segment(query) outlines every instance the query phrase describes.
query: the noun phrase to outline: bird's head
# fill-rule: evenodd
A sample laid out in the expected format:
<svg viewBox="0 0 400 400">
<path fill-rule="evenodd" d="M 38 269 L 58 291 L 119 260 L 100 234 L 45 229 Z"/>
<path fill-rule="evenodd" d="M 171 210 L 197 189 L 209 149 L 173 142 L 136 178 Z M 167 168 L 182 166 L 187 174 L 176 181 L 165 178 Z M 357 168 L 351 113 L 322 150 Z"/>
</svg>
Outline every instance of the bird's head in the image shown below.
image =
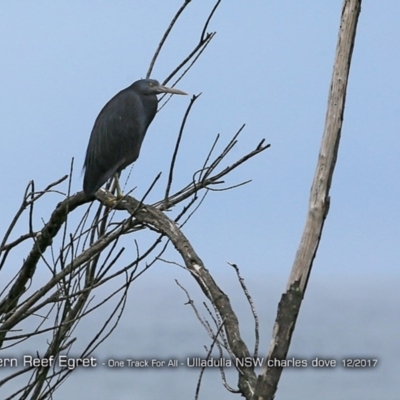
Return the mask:
<svg viewBox="0 0 400 400">
<path fill-rule="evenodd" d="M 187 93 L 175 88 L 171 88 L 161 85 L 157 80 L 151 79 L 143 79 L 137 81 L 133 83 L 132 88 L 140 94 L 145 95 L 156 95 L 164 93 L 176 94 L 183 95 L 187 95 Z"/>
</svg>

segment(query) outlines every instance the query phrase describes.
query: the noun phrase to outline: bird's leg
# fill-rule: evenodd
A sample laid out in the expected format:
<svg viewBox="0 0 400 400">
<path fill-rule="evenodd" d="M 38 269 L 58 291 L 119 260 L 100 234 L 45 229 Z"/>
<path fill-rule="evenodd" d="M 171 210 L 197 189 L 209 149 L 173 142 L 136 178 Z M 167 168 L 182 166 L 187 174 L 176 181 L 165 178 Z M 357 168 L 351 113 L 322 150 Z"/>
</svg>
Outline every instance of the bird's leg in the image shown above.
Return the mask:
<svg viewBox="0 0 400 400">
<path fill-rule="evenodd" d="M 116 198 L 117 197 L 119 199 L 123 197 L 123 194 L 120 187 L 118 174 L 117 172 L 114 176 L 114 186 L 112 191 L 113 193 L 115 189 L 117 192 Z"/>
</svg>

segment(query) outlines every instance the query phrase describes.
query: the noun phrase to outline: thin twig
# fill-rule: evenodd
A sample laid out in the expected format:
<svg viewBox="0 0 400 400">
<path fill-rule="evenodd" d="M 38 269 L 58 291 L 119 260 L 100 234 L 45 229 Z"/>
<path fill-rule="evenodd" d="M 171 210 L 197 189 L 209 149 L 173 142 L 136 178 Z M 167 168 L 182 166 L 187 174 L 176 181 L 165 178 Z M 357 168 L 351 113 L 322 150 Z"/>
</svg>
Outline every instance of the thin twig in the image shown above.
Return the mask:
<svg viewBox="0 0 400 400">
<path fill-rule="evenodd" d="M 206 36 L 206 32 L 209 24 L 220 3 L 221 3 L 221 0 L 218 0 L 211 11 L 206 21 L 202 32 L 200 41 L 204 41 Z"/>
<path fill-rule="evenodd" d="M 210 357 L 214 346 L 217 341 L 218 337 L 218 336 L 224 325 L 224 321 L 223 321 L 218 328 L 218 329 L 215 335 L 214 334 L 213 342 L 212 342 L 209 350 L 206 356 L 206 360 L 208 360 Z M 202 366 L 199 376 L 199 378 L 196 387 L 195 396 L 195 400 L 197 400 L 200 392 L 200 389 L 203 375 L 206 367 Z"/>
<path fill-rule="evenodd" d="M 258 356 L 259 342 L 259 320 L 255 306 L 253 300 L 241 275 L 240 276 L 240 271 L 237 265 L 233 263 L 227 262 L 227 263 L 235 269 L 237 276 L 238 279 L 244 293 L 250 306 L 254 321 L 255 339 L 255 345 L 254 349 L 253 358 L 257 358 Z"/>
<path fill-rule="evenodd" d="M 188 106 L 183 118 L 177 139 L 170 166 L 164 200 L 166 204 L 166 207 L 168 207 L 168 200 L 171 187 L 173 179 L 173 174 L 177 156 L 179 149 L 180 144 L 183 133 L 187 119 L 190 113 L 191 109 L 193 105 L 200 95 L 193 95 L 190 102 L 189 106 Z"/>
<path fill-rule="evenodd" d="M 185 0 L 172 19 L 161 40 L 154 54 L 149 66 L 148 70 L 146 74 L 146 78 L 150 78 L 153 69 L 156 61 L 160 53 L 162 48 L 166 41 L 170 33 L 176 22 L 182 13 L 188 5 L 190 2 L 190 0 Z"/>
</svg>

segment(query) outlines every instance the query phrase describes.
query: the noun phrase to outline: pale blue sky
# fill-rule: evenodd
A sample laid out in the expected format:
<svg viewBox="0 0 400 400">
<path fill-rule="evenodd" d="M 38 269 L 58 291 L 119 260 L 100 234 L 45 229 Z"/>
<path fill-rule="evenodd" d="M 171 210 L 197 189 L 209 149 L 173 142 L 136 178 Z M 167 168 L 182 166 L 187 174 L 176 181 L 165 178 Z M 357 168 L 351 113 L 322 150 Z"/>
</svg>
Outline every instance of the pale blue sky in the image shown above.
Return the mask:
<svg viewBox="0 0 400 400">
<path fill-rule="evenodd" d="M 230 161 L 251 150 L 263 137 L 272 147 L 232 174 L 228 180 L 231 185 L 251 178 L 253 182 L 234 191 L 210 194 L 184 231 L 218 281 L 227 279 L 226 260 L 240 264 L 243 276 L 253 282 L 261 310 L 265 298 L 262 293 L 272 291 L 278 296 L 284 289 L 305 220 L 309 192 L 322 134 L 342 1 L 232 1 L 223 1 L 208 29 L 217 31 L 217 35 L 197 64 L 177 87 L 191 94 L 202 93 L 193 110 L 185 134 L 179 159 L 176 188 L 182 186 L 201 165 L 216 134 L 221 132 L 221 148 L 244 122 L 246 127 Z M 4 2 L 0 16 L 0 75 L 2 82 L 0 94 L 2 144 L 0 149 L 3 189 L 0 233 L 4 230 L 19 205 L 28 181 L 33 179 L 39 190 L 68 172 L 71 158 L 76 158 L 72 192 L 82 190 L 81 168 L 91 128 L 100 109 L 115 93 L 146 74 L 149 62 L 163 32 L 181 1 L 154 1 L 73 1 Z M 364 1 L 353 58 L 338 161 L 331 192 L 331 205 L 319 252 L 315 261 L 309 289 L 316 283 L 331 279 L 357 282 L 399 278 L 400 253 L 399 249 L 400 145 L 398 122 L 400 111 L 399 62 L 400 2 L 393 0 L 384 2 Z M 158 115 L 149 130 L 127 187 L 137 186 L 136 194 L 140 197 L 158 172 L 167 170 L 180 121 L 190 99 L 176 96 L 169 106 Z M 202 20 L 214 3 L 210 1 L 192 1 L 157 64 L 152 77 L 162 80 L 197 41 L 202 29 Z M 172 293 L 176 268 L 161 263 L 148 273 L 149 283 L 170 279 Z M 37 208 L 36 227 L 46 220 L 60 198 L 54 195 Z M 162 196 L 164 186 L 160 183 L 150 197 L 152 201 Z M 263 333 L 267 344 L 271 328 L 269 324 Z M 337 296 L 345 297 L 351 293 L 351 286 L 345 290 Z M 378 295 L 384 301 L 385 291 Z"/>
</svg>

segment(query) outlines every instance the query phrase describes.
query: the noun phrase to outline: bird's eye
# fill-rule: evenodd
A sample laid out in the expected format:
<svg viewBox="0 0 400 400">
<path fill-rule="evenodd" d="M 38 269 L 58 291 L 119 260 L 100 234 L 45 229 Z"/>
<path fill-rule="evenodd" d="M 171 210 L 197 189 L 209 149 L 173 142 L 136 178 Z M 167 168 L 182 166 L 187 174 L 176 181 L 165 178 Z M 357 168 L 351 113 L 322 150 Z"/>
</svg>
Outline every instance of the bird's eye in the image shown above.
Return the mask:
<svg viewBox="0 0 400 400">
<path fill-rule="evenodd" d="M 153 86 L 153 83 L 151 82 L 148 83 L 150 84 L 148 85 Z"/>
</svg>

